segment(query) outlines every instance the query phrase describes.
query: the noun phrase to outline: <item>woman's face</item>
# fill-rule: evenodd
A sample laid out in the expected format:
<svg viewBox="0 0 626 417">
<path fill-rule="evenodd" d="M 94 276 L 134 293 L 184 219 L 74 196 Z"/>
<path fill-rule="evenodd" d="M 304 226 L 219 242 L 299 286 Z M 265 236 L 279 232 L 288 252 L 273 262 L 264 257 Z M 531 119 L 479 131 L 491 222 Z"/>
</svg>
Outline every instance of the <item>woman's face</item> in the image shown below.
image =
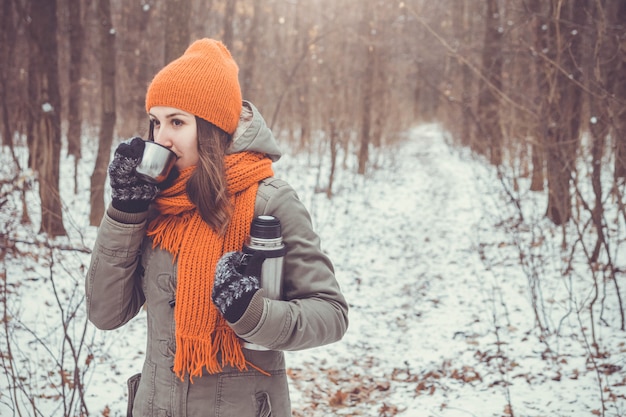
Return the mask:
<svg viewBox="0 0 626 417">
<path fill-rule="evenodd" d="M 198 142 L 196 120 L 194 115 L 176 108 L 163 106 L 155 106 L 150 109 L 149 114 L 153 127 L 153 133 L 154 141 L 166 147 L 174 152 L 178 157 L 176 167 L 181 170 L 197 164 L 199 159 L 198 154 Z"/>
</svg>

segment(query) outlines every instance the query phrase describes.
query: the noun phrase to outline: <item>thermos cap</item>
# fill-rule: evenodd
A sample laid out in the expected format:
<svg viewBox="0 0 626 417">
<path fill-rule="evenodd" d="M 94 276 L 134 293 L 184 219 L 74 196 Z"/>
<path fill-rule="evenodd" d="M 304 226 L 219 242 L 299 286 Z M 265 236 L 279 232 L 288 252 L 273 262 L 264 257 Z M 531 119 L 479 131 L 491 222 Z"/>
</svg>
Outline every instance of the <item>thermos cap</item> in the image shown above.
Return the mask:
<svg viewBox="0 0 626 417">
<path fill-rule="evenodd" d="M 253 219 L 250 232 L 251 237 L 265 239 L 273 239 L 280 238 L 282 234 L 281 231 L 281 225 L 279 219 L 273 216 L 269 215 L 261 215 Z"/>
</svg>

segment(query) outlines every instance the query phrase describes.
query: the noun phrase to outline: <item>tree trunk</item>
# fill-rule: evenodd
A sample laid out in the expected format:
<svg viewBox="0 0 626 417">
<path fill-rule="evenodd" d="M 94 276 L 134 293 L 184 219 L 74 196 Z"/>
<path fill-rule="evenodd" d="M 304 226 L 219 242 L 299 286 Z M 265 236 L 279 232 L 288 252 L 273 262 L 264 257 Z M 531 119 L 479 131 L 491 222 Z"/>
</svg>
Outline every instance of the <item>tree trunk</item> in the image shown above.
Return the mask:
<svg viewBox="0 0 626 417">
<path fill-rule="evenodd" d="M 145 134 L 145 128 L 148 124 L 148 120 L 145 108 L 145 100 L 146 90 L 151 80 L 150 66 L 146 63 L 150 61 L 152 43 L 150 38 L 144 35 L 151 21 L 152 13 L 153 8 L 149 8 L 141 7 L 141 11 L 137 15 L 136 19 L 137 24 L 138 44 L 138 55 L 135 64 L 135 74 L 136 78 L 133 80 L 133 86 L 137 91 L 133 100 L 135 104 L 133 108 L 136 115 L 133 119 L 135 124 L 135 131 L 141 132 L 143 128 Z"/>
<path fill-rule="evenodd" d="M 165 2 L 166 8 L 166 21 L 165 61 L 166 64 L 181 56 L 185 51 L 189 45 L 190 41 L 190 25 L 189 25 L 191 5 L 191 0 L 169 0 Z"/>
<path fill-rule="evenodd" d="M 41 58 L 39 54 L 39 47 L 36 45 L 37 39 L 31 34 L 31 38 L 28 48 L 29 57 L 28 64 L 28 105 L 26 117 L 26 138 L 28 150 L 28 167 L 35 172 L 41 164 L 39 147 L 39 141 L 35 131 L 35 126 L 40 110 L 38 106 L 40 99 L 39 97 L 38 76 Z M 31 33 L 36 29 L 33 25 L 32 19 L 29 28 Z"/>
<path fill-rule="evenodd" d="M 116 76 L 117 89 L 125 93 L 118 98 L 117 105 L 116 132 L 123 137 L 139 136 L 147 134 L 148 120 L 145 108 L 145 100 L 146 90 L 151 80 L 155 64 L 161 67 L 164 60 L 163 55 L 155 54 L 154 40 L 148 32 L 153 24 L 152 16 L 157 8 L 150 6 L 148 2 L 133 2 L 128 5 L 129 9 L 123 39 L 119 38 L 118 43 L 123 42 L 124 50 L 133 50 L 133 55 L 126 54 L 123 59 L 123 68 L 127 70 L 125 74 L 121 67 Z"/>
<path fill-rule="evenodd" d="M 373 11 L 370 9 L 374 6 L 364 1 L 363 5 L 365 12 L 361 31 L 363 39 L 366 40 L 364 45 L 365 51 L 365 58 L 362 84 L 363 94 L 362 101 L 360 138 L 360 145 L 358 155 L 358 174 L 363 175 L 365 174 L 369 157 L 369 148 L 371 140 L 372 99 L 376 54 L 375 47 L 372 37 L 373 30 L 372 25 Z"/>
<path fill-rule="evenodd" d="M 542 136 L 536 135 L 531 145 L 532 176 L 531 177 L 530 191 L 543 191 L 545 178 L 544 175 L 544 168 L 545 164 L 543 147 L 541 144 L 545 137 L 543 133 Z M 535 131 L 538 132 L 539 128 Z"/>
<path fill-rule="evenodd" d="M 590 130 L 592 137 L 591 151 L 592 161 L 592 167 L 591 182 L 594 193 L 595 203 L 591 213 L 597 236 L 596 244 L 590 256 L 590 261 L 597 262 L 601 248 L 605 241 L 603 221 L 603 192 L 601 174 L 604 169 L 603 158 L 610 128 L 609 117 L 610 102 L 609 95 L 611 88 L 610 76 L 617 60 L 614 59 L 618 45 L 613 35 L 610 15 L 614 11 L 609 8 L 604 8 L 608 1 L 597 1 L 590 8 L 590 15 L 595 17 L 595 23 L 590 26 L 594 29 L 591 34 L 593 65 L 588 71 L 592 79 L 590 86 L 592 90 L 589 96 L 590 113 L 591 117 L 590 124 Z"/>
<path fill-rule="evenodd" d="M 311 62 L 308 58 L 303 64 L 299 76 L 299 80 L 295 89 L 296 111 L 300 121 L 300 129 L 298 145 L 298 150 L 306 150 L 310 143 L 312 119 L 310 80 L 311 78 Z M 296 50 L 305 51 L 309 51 L 309 45 L 314 43 L 313 34 L 313 28 L 309 27 L 307 31 L 309 34 L 308 38 L 304 36 L 297 40 L 296 38 Z M 296 27 L 301 28 L 305 24 L 300 22 L 307 20 L 303 18 L 306 14 L 308 5 L 302 3 L 297 6 L 296 15 Z"/>
<path fill-rule="evenodd" d="M 337 121 L 335 118 L 331 117 L 329 121 L 329 130 L 330 162 L 330 166 L 328 178 L 328 185 L 326 191 L 327 198 L 330 199 L 333 194 L 333 188 L 335 176 L 339 146 L 339 130 L 337 125 Z"/>
<path fill-rule="evenodd" d="M 596 244 L 590 258 L 590 262 L 597 262 L 601 247 L 605 240 L 604 238 L 603 213 L 603 199 L 601 175 L 604 166 L 602 162 L 605 148 L 605 143 L 608 133 L 608 113 L 604 99 L 599 104 L 597 100 L 592 100 L 591 109 L 594 121 L 592 121 L 590 128 L 592 135 L 592 144 L 591 148 L 592 164 L 591 184 L 594 193 L 595 203 L 591 213 L 592 217 L 592 221 L 595 227 L 597 237 Z"/>
<path fill-rule="evenodd" d="M 260 30 L 259 26 L 261 22 L 260 16 L 259 16 L 262 11 L 260 0 L 252 0 L 252 16 L 248 32 L 246 38 L 244 57 L 241 67 L 241 86 L 243 98 L 254 102 L 255 96 L 254 73 L 255 66 L 257 65 L 256 61 Z"/>
<path fill-rule="evenodd" d="M 478 151 L 489 156 L 492 165 L 500 165 L 502 161 L 502 135 L 500 123 L 498 91 L 502 90 L 502 69 L 503 65 L 501 24 L 497 0 L 486 0 L 487 8 L 486 16 L 487 20 L 482 56 L 482 72 L 487 81 L 481 80 L 479 85 L 478 106 L 477 112 L 482 133 L 487 136 L 480 141 Z"/>
<path fill-rule="evenodd" d="M 81 104 L 81 89 L 82 59 L 84 44 L 84 32 L 82 24 L 81 11 L 81 1 L 68 1 L 66 4 L 69 10 L 69 38 L 70 52 L 69 81 L 70 85 L 68 103 L 68 129 L 67 133 L 68 149 L 68 154 L 74 156 L 78 161 L 81 157 L 81 127 L 82 123 Z"/>
<path fill-rule="evenodd" d="M 603 190 L 601 178 L 602 172 L 604 168 L 603 159 L 605 148 L 605 144 L 608 136 L 609 128 L 608 119 L 609 115 L 608 110 L 608 104 L 606 100 L 598 97 L 591 97 L 590 102 L 590 110 L 592 118 L 590 125 L 591 137 L 591 151 L 592 163 L 591 183 L 594 194 L 595 203 L 591 213 L 592 221 L 596 230 L 597 239 L 595 247 L 590 256 L 590 262 L 596 262 L 600 253 L 601 248 L 605 241 L 604 235 L 603 216 L 604 209 L 603 204 Z M 605 71 L 600 70 L 597 74 L 601 75 L 602 79 L 594 80 L 601 85 L 606 85 Z"/>
<path fill-rule="evenodd" d="M 93 173 L 91 179 L 91 189 L 90 202 L 91 206 L 90 217 L 90 225 L 95 226 L 99 225 L 104 213 L 104 186 L 107 175 L 107 168 L 110 161 L 110 154 L 116 118 L 115 107 L 116 100 L 115 93 L 115 41 L 116 37 L 112 27 L 110 4 L 110 0 L 98 0 L 98 22 L 100 26 L 101 76 L 101 118 L 98 150 Z"/>
<path fill-rule="evenodd" d="M 611 7 L 610 11 L 607 15 L 611 23 L 612 31 L 610 34 L 615 41 L 619 41 L 616 46 L 614 57 L 612 61 L 613 68 L 610 74 L 610 84 L 614 99 L 611 103 L 611 109 L 613 122 L 613 128 L 615 163 L 614 174 L 615 181 L 626 178 L 626 77 L 623 75 L 626 74 L 626 2 L 623 0 L 610 0 Z"/>
<path fill-rule="evenodd" d="M 233 49 L 233 39 L 234 41 L 233 27 L 235 18 L 236 4 L 236 0 L 230 0 L 226 2 L 225 11 L 223 25 L 223 36 L 222 41 L 229 49 Z"/>
<path fill-rule="evenodd" d="M 584 0 L 576 0 L 566 4 L 558 5 L 559 0 L 553 0 L 554 8 L 554 23 L 550 25 L 554 30 L 551 34 L 552 47 L 558 53 L 554 61 L 562 70 L 557 71 L 553 81 L 555 86 L 554 93 L 551 97 L 549 116 L 547 153 L 548 198 L 547 217 L 557 225 L 561 225 L 569 221 L 571 214 L 571 199 L 570 182 L 574 168 L 578 144 L 582 106 L 582 88 L 574 82 L 582 82 L 582 72 L 579 66 L 582 61 L 582 43 L 585 17 Z"/>
<path fill-rule="evenodd" d="M 461 146 L 469 146 L 473 142 L 473 138 L 472 101 L 473 94 L 471 92 L 471 70 L 461 57 L 466 56 L 465 48 L 459 52 L 458 58 L 453 65 L 452 75 L 452 81 L 459 91 L 460 102 L 460 107 L 462 122 L 458 134 Z M 471 43 L 471 36 L 468 14 L 468 0 L 462 0 L 451 11 L 452 15 L 455 43 L 465 46 Z"/>
<path fill-rule="evenodd" d="M 69 87 L 68 108 L 67 153 L 74 157 L 74 193 L 78 193 L 78 183 L 77 178 L 78 164 L 82 156 L 81 133 L 82 122 L 81 95 L 82 58 L 84 45 L 84 34 L 81 15 L 81 0 L 76 1 L 68 1 L 64 4 L 69 8 L 69 46 L 70 50 L 69 79 L 70 89 Z"/>
<path fill-rule="evenodd" d="M 61 99 L 58 80 L 58 56 L 56 34 L 57 30 L 56 15 L 56 0 L 32 0 L 30 31 L 31 41 L 30 69 L 35 70 L 29 74 L 31 90 L 31 101 L 33 120 L 32 129 L 33 143 L 37 143 L 35 157 L 39 183 L 39 192 L 41 203 L 41 220 L 40 233 L 46 233 L 52 237 L 67 235 L 63 223 L 63 213 L 59 190 L 59 170 L 61 146 Z"/>
<path fill-rule="evenodd" d="M 530 191 L 543 191 L 545 179 L 545 143 L 547 136 L 547 130 L 548 122 L 547 113 L 549 106 L 549 81 L 552 70 L 540 56 L 547 48 L 549 40 L 549 34 L 547 29 L 549 22 L 547 17 L 548 13 L 542 5 L 541 0 L 529 0 L 528 4 L 528 8 L 533 17 L 534 22 L 533 26 L 535 35 L 534 52 L 536 80 L 536 88 L 538 99 L 538 103 L 535 110 L 538 115 L 533 131 L 534 137 L 531 143 L 532 176 L 530 187 Z"/>
<path fill-rule="evenodd" d="M 16 103 L 20 100 L 9 100 L 10 97 L 9 88 L 11 77 L 11 68 L 14 68 L 15 54 L 17 39 L 17 30 L 14 21 L 16 15 L 13 2 L 5 1 L 2 5 L 0 16 L 1 16 L 0 41 L 0 95 L 2 119 L 2 145 L 8 148 L 15 166 L 15 172 L 18 173 L 22 171 L 22 167 L 16 154 L 13 139 L 15 133 L 19 131 L 17 127 L 13 125 L 11 117 L 11 110 L 17 106 L 11 106 L 11 102 Z M 31 224 L 29 208 L 26 202 L 26 191 L 22 188 L 21 197 L 22 207 L 21 224 Z"/>
<path fill-rule="evenodd" d="M 11 74 L 10 69 L 12 68 L 17 34 L 13 22 L 13 2 L 7 1 L 2 3 L 0 17 L 1 15 L 0 42 L 0 100 L 2 108 L 2 146 L 7 146 L 13 156 L 14 160 L 17 164 L 14 153 L 13 144 L 13 134 L 14 130 L 11 126 L 11 122 L 9 114 L 9 97 L 8 86 Z"/>
</svg>

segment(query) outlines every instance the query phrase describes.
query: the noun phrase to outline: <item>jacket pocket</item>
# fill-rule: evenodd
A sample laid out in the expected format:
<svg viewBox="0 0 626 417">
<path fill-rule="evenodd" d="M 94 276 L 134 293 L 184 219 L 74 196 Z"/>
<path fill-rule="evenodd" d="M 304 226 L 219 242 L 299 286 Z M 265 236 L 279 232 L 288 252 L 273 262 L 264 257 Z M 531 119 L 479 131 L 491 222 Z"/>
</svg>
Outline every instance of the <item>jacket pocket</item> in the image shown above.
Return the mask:
<svg viewBox="0 0 626 417">
<path fill-rule="evenodd" d="M 256 394 L 256 404 L 257 408 L 255 416 L 260 417 L 271 417 L 272 413 L 271 404 L 269 394 L 266 392 L 261 392 Z"/>
<path fill-rule="evenodd" d="M 238 416 L 275 417 L 290 417 L 291 413 L 288 386 L 285 370 L 272 372 L 270 377 L 256 372 L 248 372 L 226 373 L 218 376 L 218 381 L 215 413 L 215 417 Z"/>
<path fill-rule="evenodd" d="M 155 382 L 156 366 L 148 360 L 146 360 L 143 367 L 140 381 L 139 381 L 135 397 L 133 403 L 132 415 L 135 417 L 152 417 L 154 413 L 153 411 L 154 407 L 155 391 Z"/>
<path fill-rule="evenodd" d="M 134 401 L 140 381 L 141 377 L 141 373 L 139 373 L 134 375 L 127 380 L 128 396 L 127 417 L 133 417 L 132 411 L 133 409 Z"/>
</svg>

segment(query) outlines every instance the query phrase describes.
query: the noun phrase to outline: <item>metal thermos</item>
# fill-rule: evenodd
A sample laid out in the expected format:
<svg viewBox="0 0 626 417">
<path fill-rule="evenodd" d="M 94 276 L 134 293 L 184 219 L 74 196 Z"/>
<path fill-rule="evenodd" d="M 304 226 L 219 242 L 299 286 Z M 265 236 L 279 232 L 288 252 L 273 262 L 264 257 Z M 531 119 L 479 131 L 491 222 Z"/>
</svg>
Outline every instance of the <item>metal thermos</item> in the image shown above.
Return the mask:
<svg viewBox="0 0 626 417">
<path fill-rule="evenodd" d="M 285 246 L 282 241 L 281 225 L 279 219 L 273 216 L 267 215 L 261 215 L 253 219 L 249 237 L 243 247 L 243 253 L 251 255 L 258 251 L 263 251 L 266 257 L 262 265 L 260 281 L 260 286 L 264 289 L 266 297 L 271 299 L 278 300 L 282 299 L 282 280 L 283 260 L 285 252 Z M 246 342 L 242 345 L 247 349 L 256 350 L 268 350 L 267 348 L 253 343 Z"/>
<path fill-rule="evenodd" d="M 260 285 L 265 291 L 266 297 L 277 300 L 282 299 L 282 279 L 283 259 L 285 252 L 285 247 L 282 241 L 281 225 L 279 219 L 273 216 L 267 215 L 262 215 L 253 219 L 249 237 L 243 247 L 243 252 L 247 254 L 253 254 L 258 251 L 263 251 L 266 257 L 263 263 L 260 280 Z"/>
</svg>

